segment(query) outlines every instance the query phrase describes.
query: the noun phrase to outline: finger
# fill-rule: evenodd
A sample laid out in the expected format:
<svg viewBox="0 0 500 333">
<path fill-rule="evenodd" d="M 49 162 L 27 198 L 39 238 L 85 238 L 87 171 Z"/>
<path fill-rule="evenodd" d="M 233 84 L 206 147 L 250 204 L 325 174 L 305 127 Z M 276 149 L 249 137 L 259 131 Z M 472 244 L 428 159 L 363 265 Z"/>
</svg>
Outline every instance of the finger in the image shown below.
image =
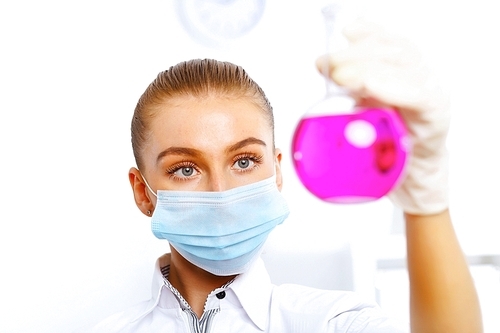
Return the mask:
<svg viewBox="0 0 500 333">
<path fill-rule="evenodd" d="M 334 69 L 331 74 L 331 78 L 338 84 L 349 89 L 357 95 L 363 98 L 373 98 L 386 104 L 398 107 L 408 107 L 417 104 L 420 97 L 420 90 L 418 85 L 419 77 L 412 71 L 402 70 L 398 67 L 387 65 L 382 65 L 378 62 L 372 62 L 368 61 L 361 63 L 350 63 Z"/>
<path fill-rule="evenodd" d="M 369 38 L 373 38 L 373 36 L 381 36 L 385 34 L 384 28 L 376 23 L 369 21 L 363 18 L 358 18 L 351 23 L 345 26 L 342 32 L 347 39 L 351 42 L 355 42 L 364 39 Z"/>
</svg>

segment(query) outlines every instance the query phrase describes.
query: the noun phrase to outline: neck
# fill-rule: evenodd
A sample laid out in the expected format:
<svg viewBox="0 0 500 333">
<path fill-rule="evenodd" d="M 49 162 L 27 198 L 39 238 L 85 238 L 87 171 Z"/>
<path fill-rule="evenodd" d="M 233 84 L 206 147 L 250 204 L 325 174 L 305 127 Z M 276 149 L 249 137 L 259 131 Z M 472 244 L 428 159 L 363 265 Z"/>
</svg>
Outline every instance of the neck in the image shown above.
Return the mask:
<svg viewBox="0 0 500 333">
<path fill-rule="evenodd" d="M 236 276 L 216 276 L 192 264 L 185 259 L 171 246 L 171 261 L 169 275 L 169 281 L 180 293 L 200 319 L 203 313 L 205 301 L 209 293 L 225 284 Z"/>
</svg>

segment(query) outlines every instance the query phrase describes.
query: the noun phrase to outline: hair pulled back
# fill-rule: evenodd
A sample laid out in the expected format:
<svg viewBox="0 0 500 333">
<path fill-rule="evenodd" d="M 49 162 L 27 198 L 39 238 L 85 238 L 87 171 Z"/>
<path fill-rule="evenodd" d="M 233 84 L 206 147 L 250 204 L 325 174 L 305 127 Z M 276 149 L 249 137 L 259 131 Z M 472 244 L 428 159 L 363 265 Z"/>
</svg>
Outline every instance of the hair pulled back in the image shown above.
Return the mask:
<svg viewBox="0 0 500 333">
<path fill-rule="evenodd" d="M 215 96 L 237 98 L 246 98 L 260 107 L 268 119 L 272 131 L 274 134 L 274 120 L 271 106 L 262 89 L 251 79 L 243 68 L 228 62 L 224 62 L 211 59 L 195 59 L 179 63 L 158 74 L 155 80 L 148 86 L 136 105 L 131 125 L 131 138 L 133 151 L 137 166 L 141 171 L 143 166 L 142 155 L 149 133 L 149 124 L 153 121 L 155 116 L 168 101 L 169 99 L 184 96 L 190 96 L 200 98 Z"/>
</svg>

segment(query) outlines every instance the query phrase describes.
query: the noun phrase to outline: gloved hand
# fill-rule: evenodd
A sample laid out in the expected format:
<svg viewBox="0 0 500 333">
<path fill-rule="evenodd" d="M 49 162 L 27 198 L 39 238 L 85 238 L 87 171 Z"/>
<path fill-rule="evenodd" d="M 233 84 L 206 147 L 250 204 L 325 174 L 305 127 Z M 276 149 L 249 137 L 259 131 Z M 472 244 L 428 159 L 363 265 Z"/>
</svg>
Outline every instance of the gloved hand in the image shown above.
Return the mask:
<svg viewBox="0 0 500 333">
<path fill-rule="evenodd" d="M 360 105 L 378 103 L 396 108 L 406 123 L 410 135 L 412 150 L 404 178 L 398 187 L 389 193 L 389 198 L 405 212 L 420 215 L 429 215 L 444 211 L 448 206 L 448 158 L 445 144 L 450 121 L 449 104 L 448 98 L 439 85 L 433 73 L 426 67 L 420 54 L 415 46 L 401 37 L 390 35 L 379 26 L 362 20 L 359 20 L 344 29 L 344 33 L 350 43 L 347 48 L 319 58 L 316 64 L 321 73 L 327 60 L 328 64 L 328 76 L 338 84 L 350 90 Z"/>
</svg>

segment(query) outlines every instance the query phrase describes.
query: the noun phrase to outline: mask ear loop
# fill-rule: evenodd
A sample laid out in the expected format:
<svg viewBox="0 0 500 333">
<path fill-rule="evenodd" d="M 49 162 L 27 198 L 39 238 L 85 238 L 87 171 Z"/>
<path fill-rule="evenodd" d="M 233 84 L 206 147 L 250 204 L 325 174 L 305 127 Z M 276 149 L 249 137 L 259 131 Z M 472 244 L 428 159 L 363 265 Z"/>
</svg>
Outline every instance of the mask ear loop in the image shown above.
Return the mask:
<svg viewBox="0 0 500 333">
<path fill-rule="evenodd" d="M 140 170 L 139 171 L 139 172 L 146 186 L 151 193 L 156 197 L 157 197 L 157 195 L 152 189 L 144 176 Z"/>
</svg>

